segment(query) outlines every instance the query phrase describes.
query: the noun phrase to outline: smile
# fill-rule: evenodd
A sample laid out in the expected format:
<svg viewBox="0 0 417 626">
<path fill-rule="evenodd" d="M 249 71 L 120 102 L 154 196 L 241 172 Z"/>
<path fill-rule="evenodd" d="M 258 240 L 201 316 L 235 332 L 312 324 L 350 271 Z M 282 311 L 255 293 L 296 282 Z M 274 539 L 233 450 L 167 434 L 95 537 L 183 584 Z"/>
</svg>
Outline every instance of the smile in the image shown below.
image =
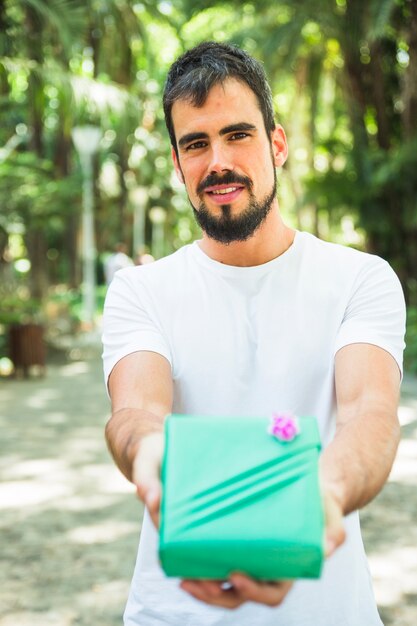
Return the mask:
<svg viewBox="0 0 417 626">
<path fill-rule="evenodd" d="M 206 193 L 210 198 L 213 203 L 220 205 L 230 204 L 239 197 L 241 193 L 246 188 L 239 186 L 227 186 L 220 188 L 219 187 L 215 188 L 207 189 Z"/>
<path fill-rule="evenodd" d="M 239 188 L 235 187 L 229 187 L 229 188 L 212 191 L 209 193 L 218 194 L 226 194 L 231 193 L 237 190 Z"/>
</svg>

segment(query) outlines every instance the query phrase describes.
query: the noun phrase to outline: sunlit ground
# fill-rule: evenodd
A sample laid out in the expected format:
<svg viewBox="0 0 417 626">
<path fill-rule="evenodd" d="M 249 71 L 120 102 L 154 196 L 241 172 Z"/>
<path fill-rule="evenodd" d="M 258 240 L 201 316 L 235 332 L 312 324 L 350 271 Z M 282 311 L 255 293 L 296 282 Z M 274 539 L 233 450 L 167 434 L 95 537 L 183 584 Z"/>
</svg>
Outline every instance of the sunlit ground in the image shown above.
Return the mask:
<svg viewBox="0 0 417 626">
<path fill-rule="evenodd" d="M 103 386 L 100 361 L 97 357 L 85 362 L 81 361 L 50 367 L 46 378 L 26 381 L 0 380 L 0 477 L 0 527 L 1 539 L 0 562 L 0 626 L 119 626 L 134 563 L 141 516 L 141 508 L 129 483 L 122 478 L 110 460 L 103 440 L 103 427 L 109 410 Z M 405 379 L 400 413 L 403 435 L 398 458 L 388 484 L 382 493 L 362 514 L 363 533 L 369 557 L 377 600 L 385 626 L 417 626 L 417 381 Z"/>
<path fill-rule="evenodd" d="M 119 625 L 134 563 L 141 516 L 141 507 L 132 493 L 132 487 L 118 472 L 110 461 L 103 438 L 103 428 L 108 412 L 99 359 L 88 362 L 77 362 L 49 368 L 46 378 L 26 381 L 0 381 L 1 476 L 0 491 L 0 531 L 1 535 L 0 568 L 0 626 L 20 626 Z"/>
</svg>

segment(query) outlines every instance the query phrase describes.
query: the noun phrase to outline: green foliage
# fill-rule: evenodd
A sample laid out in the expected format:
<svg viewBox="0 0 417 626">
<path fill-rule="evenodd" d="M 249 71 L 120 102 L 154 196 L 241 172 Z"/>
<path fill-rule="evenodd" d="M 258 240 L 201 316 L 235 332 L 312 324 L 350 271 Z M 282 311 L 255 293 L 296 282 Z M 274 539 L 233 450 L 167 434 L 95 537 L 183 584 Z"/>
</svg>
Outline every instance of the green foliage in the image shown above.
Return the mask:
<svg viewBox="0 0 417 626">
<path fill-rule="evenodd" d="M 40 301 L 32 298 L 26 297 L 19 292 L 15 293 L 9 294 L 1 294 L 0 313 L 0 324 L 7 326 L 13 324 L 23 324 L 31 322 L 40 321 L 42 317 L 42 309 Z"/>
<path fill-rule="evenodd" d="M 350 0 L 289 0 L 267 1 L 174 0 L 167 2 L 116 0 L 83 3 L 79 0 L 7 0 L 0 4 L 0 226 L 5 233 L 21 232 L 26 246 L 32 250 L 29 286 L 33 293 L 40 289 L 40 273 L 52 283 L 62 281 L 79 290 L 81 271 L 79 243 L 83 175 L 70 137 L 73 126 L 91 122 L 101 127 L 104 135 L 94 165 L 97 182 L 95 193 L 97 252 L 102 255 L 121 239 L 130 245 L 132 255 L 138 209 L 134 199 L 137 185 L 146 190 L 143 246 L 152 249 L 151 208 L 165 208 L 165 250 L 166 254 L 199 235 L 184 191 L 175 183 L 161 104 L 163 86 L 168 66 L 183 50 L 203 40 L 229 41 L 241 45 L 264 63 L 269 75 L 279 118 L 289 135 L 290 156 L 282 182 L 283 204 L 291 222 L 329 238 L 341 238 L 343 219 L 348 218 L 366 232 L 365 248 L 387 258 L 398 271 L 409 302 L 417 307 L 417 292 L 412 288 L 417 278 L 417 197 L 416 168 L 417 140 L 415 23 L 417 19 L 412 3 L 405 0 L 376 0 L 366 3 Z M 47 262 L 42 246 L 56 251 Z M 34 237 L 42 253 L 35 254 Z"/>
<path fill-rule="evenodd" d="M 397 3 L 396 0 L 373 0 L 370 4 L 370 20 L 368 34 L 370 41 L 381 38 L 386 32 L 388 26 L 394 9 Z"/>
<path fill-rule="evenodd" d="M 50 295 L 47 300 L 47 303 L 51 303 L 57 305 L 61 311 L 61 315 L 66 315 L 73 322 L 79 325 L 82 321 L 82 308 L 83 304 L 81 291 L 73 289 L 66 289 Z M 107 287 L 103 285 L 96 286 L 95 298 L 96 306 L 96 316 L 99 317 L 103 311 Z"/>
<path fill-rule="evenodd" d="M 389 153 L 382 153 L 379 160 L 378 167 L 375 172 L 374 181 L 375 189 L 383 189 L 389 186 L 399 192 L 405 188 L 410 186 L 417 187 L 417 180 L 415 176 L 417 169 L 417 137 L 413 137 L 400 145 L 394 150 Z"/>
<path fill-rule="evenodd" d="M 80 177 L 76 175 L 62 179 L 56 179 L 52 163 L 47 160 L 40 160 L 33 152 L 22 152 L 14 155 L 0 165 L 0 203 L 4 214 L 10 222 L 16 221 L 24 224 L 27 229 L 34 226 L 44 226 L 46 220 L 52 220 L 48 222 L 54 228 L 57 222 L 50 218 L 59 217 L 59 229 L 63 230 L 66 215 L 70 212 L 78 210 L 80 195 Z"/>
</svg>

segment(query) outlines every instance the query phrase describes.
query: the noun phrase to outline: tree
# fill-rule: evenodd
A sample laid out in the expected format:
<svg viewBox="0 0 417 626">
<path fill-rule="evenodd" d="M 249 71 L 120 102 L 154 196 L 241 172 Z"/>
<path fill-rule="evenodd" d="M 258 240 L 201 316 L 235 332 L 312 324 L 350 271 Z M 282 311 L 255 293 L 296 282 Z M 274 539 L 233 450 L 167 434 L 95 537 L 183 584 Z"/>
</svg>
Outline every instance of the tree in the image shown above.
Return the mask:
<svg viewBox="0 0 417 626">
<path fill-rule="evenodd" d="M 305 180 L 304 200 L 314 205 L 318 211 L 340 215 L 347 210 L 355 216 L 356 224 L 366 232 L 366 248 L 389 260 L 400 276 L 408 302 L 417 297 L 415 286 L 417 277 L 416 184 L 409 174 L 416 167 L 417 39 L 417 2 L 413 0 L 374 0 L 365 4 L 359 0 L 281 0 L 273 4 L 258 1 L 252 22 L 232 34 L 231 40 L 253 48 L 265 62 L 275 87 L 280 84 L 282 73 L 293 72 L 297 80 L 301 78 L 305 96 L 309 103 L 309 123 L 303 137 L 310 147 L 310 168 Z M 318 124 L 326 102 L 329 73 L 335 86 L 331 116 L 333 124 Z M 220 6 L 218 2 L 191 3 L 183 0 L 189 12 L 208 7 Z M 346 115 L 348 120 L 348 133 L 335 141 L 335 129 Z M 317 170 L 314 164 L 316 155 L 327 157 L 327 167 Z M 332 65 L 331 58 L 337 48 L 338 63 Z M 340 159 L 333 159 L 333 149 L 338 151 Z"/>
</svg>

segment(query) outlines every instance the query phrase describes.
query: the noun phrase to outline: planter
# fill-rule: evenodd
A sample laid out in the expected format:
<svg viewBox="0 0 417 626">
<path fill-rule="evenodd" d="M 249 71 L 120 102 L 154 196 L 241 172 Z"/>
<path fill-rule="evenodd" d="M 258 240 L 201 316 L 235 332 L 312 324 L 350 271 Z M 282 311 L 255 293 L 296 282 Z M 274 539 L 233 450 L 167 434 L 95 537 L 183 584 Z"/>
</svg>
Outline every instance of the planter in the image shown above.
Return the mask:
<svg viewBox="0 0 417 626">
<path fill-rule="evenodd" d="M 39 367 L 42 375 L 45 375 L 46 355 L 46 348 L 44 340 L 44 330 L 43 326 L 33 323 L 25 324 L 14 324 L 9 327 L 9 355 L 14 365 L 16 373 L 18 375 L 22 373 L 24 377 L 28 377 L 30 373 L 30 368 L 34 366 Z"/>
</svg>

